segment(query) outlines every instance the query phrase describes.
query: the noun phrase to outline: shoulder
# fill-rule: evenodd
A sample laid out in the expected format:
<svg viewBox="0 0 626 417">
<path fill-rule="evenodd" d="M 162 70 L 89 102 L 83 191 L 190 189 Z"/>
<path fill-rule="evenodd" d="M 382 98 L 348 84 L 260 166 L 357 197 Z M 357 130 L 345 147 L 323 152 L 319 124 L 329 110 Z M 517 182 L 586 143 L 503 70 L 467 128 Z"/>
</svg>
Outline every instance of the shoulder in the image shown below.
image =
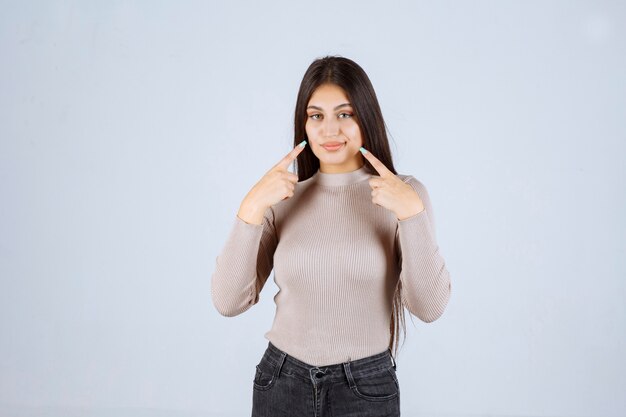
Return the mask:
<svg viewBox="0 0 626 417">
<path fill-rule="evenodd" d="M 404 182 L 410 185 L 416 192 L 422 201 L 427 201 L 430 205 L 430 198 L 429 193 L 425 184 L 414 176 L 409 174 L 397 174 L 397 176 Z"/>
<path fill-rule="evenodd" d="M 399 174 L 395 175 L 403 181 L 406 182 L 410 179 L 412 178 L 415 179 L 412 175 L 408 174 L 403 174 L 397 173 Z"/>
<path fill-rule="evenodd" d="M 421 190 L 425 190 L 426 188 L 423 182 L 419 180 L 414 176 L 410 174 L 397 174 L 396 176 L 402 180 L 404 182 L 412 186 L 413 188 Z"/>
</svg>

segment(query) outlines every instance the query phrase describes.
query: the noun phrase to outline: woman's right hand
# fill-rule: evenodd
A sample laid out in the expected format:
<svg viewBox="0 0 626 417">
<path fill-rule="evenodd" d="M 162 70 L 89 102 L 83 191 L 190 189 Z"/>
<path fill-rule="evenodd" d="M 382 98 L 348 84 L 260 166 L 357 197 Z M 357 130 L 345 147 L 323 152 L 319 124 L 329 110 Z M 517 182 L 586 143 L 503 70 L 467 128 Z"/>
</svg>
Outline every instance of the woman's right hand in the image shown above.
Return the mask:
<svg viewBox="0 0 626 417">
<path fill-rule="evenodd" d="M 252 188 L 248 193 L 242 202 L 237 216 L 247 223 L 256 224 L 262 224 L 262 220 L 265 212 L 269 207 L 281 201 L 293 196 L 295 185 L 298 180 L 298 176 L 288 171 L 289 166 L 297 157 L 307 144 L 305 142 L 302 146 L 298 145 L 287 154 L 262 177 Z"/>
</svg>

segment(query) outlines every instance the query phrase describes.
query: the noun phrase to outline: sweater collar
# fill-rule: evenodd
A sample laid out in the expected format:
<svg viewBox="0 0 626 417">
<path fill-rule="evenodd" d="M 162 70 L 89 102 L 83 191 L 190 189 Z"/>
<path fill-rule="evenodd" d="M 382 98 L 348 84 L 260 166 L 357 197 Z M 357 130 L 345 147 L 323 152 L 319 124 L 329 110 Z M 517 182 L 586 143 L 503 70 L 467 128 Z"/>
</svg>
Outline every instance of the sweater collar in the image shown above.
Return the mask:
<svg viewBox="0 0 626 417">
<path fill-rule="evenodd" d="M 326 186 L 341 186 L 353 184 L 370 178 L 371 174 L 367 170 L 365 164 L 354 171 L 338 173 L 324 173 L 319 170 L 319 167 L 315 175 L 317 183 Z"/>
</svg>

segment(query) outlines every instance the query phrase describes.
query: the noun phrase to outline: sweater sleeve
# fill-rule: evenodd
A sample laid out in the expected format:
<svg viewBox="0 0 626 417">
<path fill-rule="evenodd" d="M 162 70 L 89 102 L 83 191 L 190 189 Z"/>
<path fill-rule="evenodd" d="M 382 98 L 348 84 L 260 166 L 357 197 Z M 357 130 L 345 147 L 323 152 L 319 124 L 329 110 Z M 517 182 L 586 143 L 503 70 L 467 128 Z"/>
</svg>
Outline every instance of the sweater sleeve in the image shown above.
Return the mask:
<svg viewBox="0 0 626 417">
<path fill-rule="evenodd" d="M 211 279 L 211 295 L 213 304 L 220 314 L 229 317 L 241 314 L 258 302 L 260 293 L 273 267 L 273 257 L 278 241 L 275 228 L 273 208 L 269 207 L 266 211 L 261 225 L 247 223 L 238 216 L 235 217 L 233 226 L 222 250 L 216 260 L 216 266 Z"/>
<path fill-rule="evenodd" d="M 436 240 L 433 210 L 429 195 L 425 186 L 411 175 L 404 179 L 418 194 L 424 206 L 424 210 L 411 217 L 398 221 L 398 226 L 396 230 L 396 245 L 398 249 L 400 272 L 399 278 L 402 283 L 402 302 L 409 311 L 423 321 L 428 323 L 434 321 L 442 315 L 448 303 L 451 292 L 451 283 L 450 276 Z"/>
</svg>

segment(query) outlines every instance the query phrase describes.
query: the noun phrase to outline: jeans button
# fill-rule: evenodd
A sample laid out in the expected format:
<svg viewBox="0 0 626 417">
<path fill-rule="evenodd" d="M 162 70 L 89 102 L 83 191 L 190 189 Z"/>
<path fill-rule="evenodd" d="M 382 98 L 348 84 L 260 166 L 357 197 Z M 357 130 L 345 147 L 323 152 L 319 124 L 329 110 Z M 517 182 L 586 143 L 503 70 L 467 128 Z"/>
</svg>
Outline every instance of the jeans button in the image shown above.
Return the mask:
<svg viewBox="0 0 626 417">
<path fill-rule="evenodd" d="M 325 374 L 321 372 L 317 372 L 315 376 L 318 378 L 322 378 L 324 375 Z"/>
</svg>

